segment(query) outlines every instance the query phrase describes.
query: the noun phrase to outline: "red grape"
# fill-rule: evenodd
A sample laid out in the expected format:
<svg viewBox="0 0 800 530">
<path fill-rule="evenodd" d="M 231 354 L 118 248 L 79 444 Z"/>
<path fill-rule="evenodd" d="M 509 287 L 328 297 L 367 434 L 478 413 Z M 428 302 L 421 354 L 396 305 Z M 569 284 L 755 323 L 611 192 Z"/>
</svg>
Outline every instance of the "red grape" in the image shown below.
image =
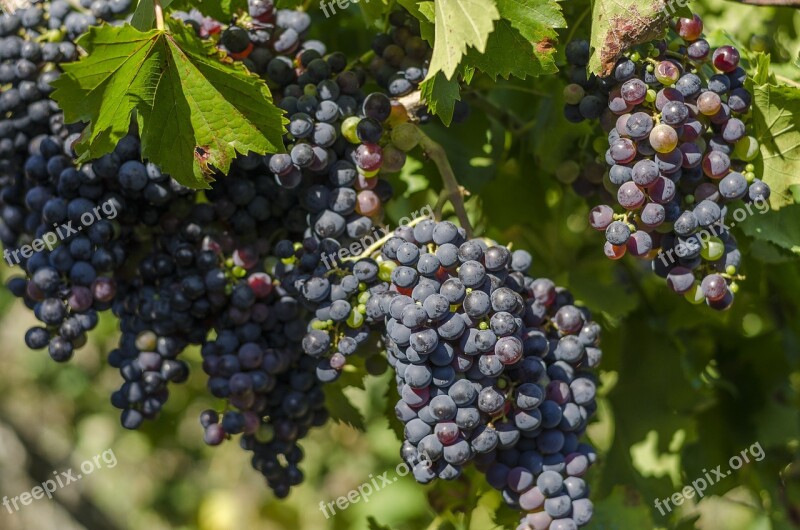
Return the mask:
<svg viewBox="0 0 800 530">
<path fill-rule="evenodd" d="M 715 68 L 726 73 L 734 71 L 738 67 L 740 59 L 740 55 L 738 51 L 734 46 L 726 45 L 717 49 L 714 53 L 712 59 Z"/>
<path fill-rule="evenodd" d="M 687 41 L 695 41 L 702 35 L 703 29 L 703 23 L 701 18 L 695 13 L 692 18 L 680 18 L 676 25 L 676 31 L 680 37 Z"/>
</svg>

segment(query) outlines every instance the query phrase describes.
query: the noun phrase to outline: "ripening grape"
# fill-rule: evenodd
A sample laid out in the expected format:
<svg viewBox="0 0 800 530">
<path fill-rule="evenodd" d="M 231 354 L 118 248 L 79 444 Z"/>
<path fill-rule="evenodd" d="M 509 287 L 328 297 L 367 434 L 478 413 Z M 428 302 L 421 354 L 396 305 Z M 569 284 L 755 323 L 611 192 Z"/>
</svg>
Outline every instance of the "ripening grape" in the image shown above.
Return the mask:
<svg viewBox="0 0 800 530">
<path fill-rule="evenodd" d="M 678 143 L 678 136 L 674 128 L 664 124 L 661 124 L 654 127 L 649 136 L 650 145 L 659 153 L 668 153 L 674 150 Z"/>
<path fill-rule="evenodd" d="M 726 73 L 733 72 L 739 66 L 740 55 L 738 51 L 734 46 L 726 45 L 719 48 L 713 53 L 712 60 L 714 67 L 722 72 Z"/>
<path fill-rule="evenodd" d="M 680 37 L 687 41 L 696 41 L 703 34 L 703 23 L 701 19 L 697 14 L 693 14 L 693 18 L 680 18 L 676 24 L 676 31 Z"/>
</svg>

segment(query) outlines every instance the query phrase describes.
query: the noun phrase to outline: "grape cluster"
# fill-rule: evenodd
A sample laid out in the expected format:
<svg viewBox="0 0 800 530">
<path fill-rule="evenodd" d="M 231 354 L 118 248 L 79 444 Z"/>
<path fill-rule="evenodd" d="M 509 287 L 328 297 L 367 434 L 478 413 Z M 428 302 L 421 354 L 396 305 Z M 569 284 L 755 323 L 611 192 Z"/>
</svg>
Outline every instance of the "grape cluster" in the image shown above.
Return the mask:
<svg viewBox="0 0 800 530">
<path fill-rule="evenodd" d="M 427 75 L 432 49 L 428 43 L 420 37 L 419 21 L 403 10 L 398 10 L 391 13 L 389 20 L 391 27 L 387 33 L 381 33 L 375 36 L 372 42 L 372 50 L 375 54 L 368 66 L 370 72 L 381 87 L 388 91 L 391 96 L 397 97 L 404 96 L 414 91 Z"/>
<path fill-rule="evenodd" d="M 346 57 L 340 52 L 328 53 L 324 42 L 305 39 L 311 20 L 308 14 L 289 10 L 275 10 L 270 2 L 251 2 L 249 11 L 254 20 L 249 27 L 233 25 L 221 31 L 219 44 L 233 59 L 242 61 L 250 70 L 262 76 L 273 89 L 278 106 L 285 111 L 290 121 L 285 139 L 286 153 L 273 155 L 267 158 L 268 168 L 282 187 L 297 190 L 304 207 L 313 217 L 312 225 L 315 236 L 321 239 L 358 240 L 371 232 L 382 217 L 382 206 L 392 195 L 391 186 L 377 174 L 400 171 L 405 162 L 405 154 L 388 140 L 392 126 L 408 120 L 405 108 L 381 93 L 363 94 L 366 72 L 359 68 L 348 69 Z M 203 19 L 193 18 L 202 37 Z"/>
<path fill-rule="evenodd" d="M 615 197 L 616 207 L 604 203 L 591 209 L 590 226 L 606 234 L 605 255 L 618 260 L 627 254 L 652 261 L 653 272 L 667 280 L 668 287 L 694 304 L 706 302 L 712 309 L 728 309 L 738 288 L 741 254 L 729 229 L 729 210 L 740 207 L 740 201 L 766 203 L 770 193 L 768 185 L 756 177 L 752 162 L 758 154 L 758 141 L 747 133 L 751 96 L 744 85 L 747 75 L 739 65 L 739 52 L 730 45 L 713 50 L 702 36 L 703 26 L 700 17 L 679 19 L 674 27 L 675 39 L 668 45 L 664 40 L 634 49 L 618 61 L 611 76 L 599 82 L 608 92 L 607 104 L 600 115 L 600 123 L 609 136 L 605 155 L 608 171 L 603 184 Z M 583 113 L 584 107 L 596 108 L 601 98 L 589 94 L 578 104 L 582 117 L 595 118 L 597 112 Z M 580 45 L 581 63 L 585 58 L 585 47 Z"/>
<path fill-rule="evenodd" d="M 213 396 L 227 400 L 231 407 L 220 418 L 215 411 L 205 411 L 201 417 L 206 443 L 217 446 L 228 435 L 242 434 L 241 444 L 244 449 L 253 452 L 252 466 L 265 476 L 268 484 L 278 498 L 288 496 L 290 487 L 301 483 L 303 476 L 297 465 L 304 455 L 297 444 L 308 432 L 311 427 L 324 425 L 328 417 L 320 384 L 315 375 L 315 362 L 302 354 L 299 346 L 304 330 L 300 304 L 279 286 L 274 286 L 269 275 L 257 269 L 255 259 L 252 264 L 243 263 L 237 280 L 227 283 L 231 292 L 230 306 L 221 316 L 216 327 L 217 337 L 202 346 L 203 368 L 209 377 L 208 386 Z M 210 273 L 221 280 L 225 277 L 214 269 Z"/>
<path fill-rule="evenodd" d="M 451 223 L 425 220 L 413 227 L 402 227 L 384 244 L 380 268 L 390 274 L 390 289 L 372 296 L 367 311 L 384 316 L 384 341 L 401 397 L 396 406 L 397 417 L 405 424 L 405 439 L 400 454 L 412 466 L 415 479 L 425 484 L 437 478 L 455 480 L 472 460 L 511 506 L 528 511 L 544 510 L 554 521 L 574 517 L 577 524 L 587 524 L 591 509 L 581 477 L 595 456 L 592 450 L 578 441 L 595 409 L 596 381 L 588 370 L 600 364 L 599 328 L 586 309 L 576 307 L 570 293 L 546 279 L 526 276 L 532 260 L 526 251 L 514 251 L 477 239 L 467 239 L 464 231 Z M 572 498 L 553 476 L 576 484 Z"/>
<path fill-rule="evenodd" d="M 401 398 L 396 410 L 406 429 L 402 458 L 415 461 L 414 476 L 421 481 L 456 478 L 472 460 L 510 505 L 561 524 L 584 524 L 592 508 L 581 476 L 596 456 L 578 440 L 594 410 L 595 379 L 587 370 L 600 362 L 599 328 L 567 292 L 547 280 L 526 276 L 531 255 L 467 238 L 464 229 L 422 217 L 388 235 L 378 225 L 392 189 L 380 175 L 400 170 L 420 137 L 405 108 L 382 92 L 366 93 L 370 74 L 394 97 L 410 93 L 425 76 L 430 50 L 406 13 L 393 13 L 391 33 L 375 38 L 376 58 L 365 68 L 349 66 L 343 53 L 328 53 L 323 42 L 306 39 L 311 18 L 302 11 L 276 10 L 269 0 L 249 0 L 249 16 L 227 27 L 195 11 L 175 14 L 267 82 L 289 120 L 284 154 L 239 156 L 226 176 L 202 193 L 186 189 L 142 156 L 135 129 L 109 155 L 79 164 L 73 149 L 83 126 L 64 124 L 59 108 L 47 97 L 59 63 L 76 58 L 75 44 L 39 38 L 51 29 L 72 39 L 99 21 L 112 21 L 129 7 L 129 0 L 80 1 L 90 13 L 74 11 L 65 0 L 53 0 L 0 19 L 0 75 L 8 76 L 1 96 L 0 238 L 9 252 L 31 244 L 19 262 L 26 276 L 10 279 L 9 287 L 43 323 L 27 331 L 26 342 L 31 349 L 47 348 L 55 361 L 66 361 L 84 344 L 101 311 L 111 309 L 120 324 L 120 339 L 107 358 L 122 378 L 111 398 L 125 428 L 134 429 L 157 417 L 170 396 L 170 385 L 184 382 L 191 374 L 182 352 L 191 345 L 199 346 L 209 394 L 225 402 L 225 411 L 205 410 L 200 417 L 206 444 L 216 445 L 236 436 L 277 497 L 284 497 L 302 480 L 300 440 L 328 419 L 322 384 L 336 380 L 354 354 L 363 355 L 368 373 L 378 374 L 393 365 Z M 74 229 L 51 248 L 36 248 L 35 241 L 70 222 Z M 348 257 L 355 241 L 362 251 Z"/>
<path fill-rule="evenodd" d="M 565 102 L 564 115 L 570 122 L 579 123 L 585 120 L 595 120 L 601 117 L 608 104 L 609 93 L 614 89 L 615 77 L 598 77 L 591 73 L 587 75 L 587 67 L 590 56 L 590 43 L 585 40 L 576 40 L 567 44 L 565 51 L 566 57 L 569 67 L 567 71 L 570 82 L 563 90 L 563 97 Z"/>
</svg>

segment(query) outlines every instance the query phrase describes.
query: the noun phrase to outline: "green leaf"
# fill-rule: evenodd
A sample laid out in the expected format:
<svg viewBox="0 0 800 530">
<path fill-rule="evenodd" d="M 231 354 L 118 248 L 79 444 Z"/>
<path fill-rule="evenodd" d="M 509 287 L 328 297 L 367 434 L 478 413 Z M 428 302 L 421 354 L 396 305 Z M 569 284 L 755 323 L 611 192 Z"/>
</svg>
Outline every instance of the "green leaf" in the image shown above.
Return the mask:
<svg viewBox="0 0 800 530">
<path fill-rule="evenodd" d="M 417 3 L 418 8 L 420 13 L 431 23 L 435 23 L 435 5 L 433 1 L 423 1 Z"/>
<path fill-rule="evenodd" d="M 427 79 L 433 78 L 439 71 L 443 72 L 448 79 L 453 77 L 462 58 L 470 47 L 481 53 L 485 51 L 488 38 L 493 29 L 494 23 L 500 17 L 496 4 L 491 0 L 440 0 L 435 2 L 435 41 Z"/>
<path fill-rule="evenodd" d="M 657 39 L 664 34 L 669 17 L 667 9 L 673 4 L 670 0 L 655 0 L 651 3 L 634 0 L 595 0 L 592 14 L 592 22 L 590 43 L 592 48 L 592 54 L 588 66 L 591 73 L 603 76 L 610 74 L 618 58 L 628 49 L 639 44 Z"/>
<path fill-rule="evenodd" d="M 175 0 L 179 2 L 178 7 L 186 11 L 193 9 L 197 9 L 204 15 L 225 23 L 232 20 L 235 15 L 240 12 L 247 12 L 247 0 Z M 285 8 L 295 8 L 303 2 L 298 2 L 293 5 L 287 6 Z M 278 7 L 283 8 L 280 1 Z"/>
<path fill-rule="evenodd" d="M 800 128 L 797 123 L 800 112 L 800 89 L 767 83 L 754 87 L 753 100 L 753 113 L 755 134 L 760 144 L 761 156 L 758 162 L 758 173 L 771 188 L 770 202 L 774 210 L 795 202 L 792 193 L 791 187 L 800 185 Z"/>
<path fill-rule="evenodd" d="M 482 69 L 482 71 L 494 77 L 501 75 L 506 78 L 511 74 L 523 79 L 529 74 L 536 75 L 558 71 L 552 56 L 555 50 L 554 45 L 557 35 L 555 28 L 565 28 L 566 24 L 559 5 L 555 0 L 499 0 L 497 5 L 501 16 L 504 20 L 498 22 L 494 33 L 490 36 L 486 53 L 496 66 L 492 69 Z M 513 54 L 509 54 L 503 47 L 510 44 L 512 39 L 518 46 Z"/>
<path fill-rule="evenodd" d="M 329 384 L 323 386 L 323 390 L 325 395 L 325 403 L 331 418 L 339 423 L 343 423 L 354 429 L 364 432 L 366 429 L 363 417 L 358 408 L 353 405 L 348 397 L 343 391 L 343 386 L 337 383 Z"/>
<path fill-rule="evenodd" d="M 502 19 L 497 22 L 495 31 L 491 34 L 487 43 L 485 53 L 479 53 L 474 49 L 470 49 L 467 54 L 466 63 L 488 75 L 494 79 L 500 76 L 507 79 L 511 74 L 523 80 L 529 75 L 535 76 L 545 73 L 553 73 L 557 71 L 553 56 L 555 49 L 553 45 L 555 41 L 547 37 L 536 43 L 532 43 L 525 37 L 506 19 Z M 514 54 L 508 51 L 514 49 Z"/>
<path fill-rule="evenodd" d="M 200 41 L 191 29 L 176 20 L 168 19 L 170 33 L 154 30 L 144 33 L 128 25 L 119 27 L 105 26 L 93 28 L 78 42 L 88 53 L 81 61 L 64 66 L 65 74 L 54 83 L 56 90 L 52 96 L 63 110 L 68 122 L 83 121 L 91 124 L 76 147 L 83 160 L 97 158 L 112 151 L 118 140 L 127 133 L 133 114 L 137 113 L 141 128 L 142 156 L 157 164 L 182 184 L 195 188 L 207 187 L 217 169 L 226 174 L 236 153 L 246 154 L 251 151 L 261 154 L 283 150 L 282 136 L 285 121 L 273 103 L 267 86 L 243 67 L 225 58 L 212 44 Z"/>
<path fill-rule="evenodd" d="M 86 154 L 85 158 L 97 158 L 112 151 L 119 140 L 128 133 L 133 111 L 139 106 L 151 105 L 161 66 L 161 54 L 163 33 L 155 30 L 141 32 L 128 25 L 120 27 L 103 26 L 91 28 L 76 43 L 89 53 L 79 61 L 63 65 L 64 74 L 53 83 L 55 90 L 52 96 L 63 110 L 68 123 L 83 121 L 90 122 L 90 128 L 76 147 L 79 153 Z"/>
<path fill-rule="evenodd" d="M 131 25 L 135 28 L 141 31 L 146 31 L 154 29 L 155 19 L 154 0 L 139 0 L 131 20 Z M 173 0 L 164 0 L 160 2 L 163 10 L 173 3 Z"/>
<path fill-rule="evenodd" d="M 406 160 L 406 163 L 401 170 L 398 178 L 408 186 L 402 193 L 402 198 L 408 198 L 418 192 L 426 190 L 431 187 L 430 183 L 427 177 L 419 171 L 423 168 L 423 164 L 415 158 L 409 156 Z"/>
<path fill-rule="evenodd" d="M 757 239 L 752 242 L 749 250 L 750 254 L 762 262 L 776 264 L 781 263 L 785 263 L 799 259 L 799 256 L 786 251 L 776 245 L 764 240 Z"/>
<path fill-rule="evenodd" d="M 761 85 L 772 82 L 772 83 L 776 83 L 775 77 L 770 70 L 770 65 L 771 61 L 769 55 L 761 52 L 754 54 L 753 65 L 752 83 L 755 85 Z M 749 89 L 752 90 L 752 85 Z"/>
<path fill-rule="evenodd" d="M 455 102 L 461 99 L 460 94 L 460 89 L 459 76 L 455 75 L 449 80 L 443 72 L 438 72 L 434 77 L 426 79 L 420 86 L 421 92 L 421 99 L 427 103 L 430 111 L 439 116 L 443 123 L 448 127 L 451 123 L 454 111 Z"/>
<path fill-rule="evenodd" d="M 372 0 L 368 1 L 364 1 L 359 1 L 358 4 L 362 12 L 369 23 L 373 25 L 381 23 L 384 15 L 389 9 L 389 0 Z"/>
<path fill-rule="evenodd" d="M 647 508 L 643 506 L 632 503 L 631 499 L 637 497 L 634 492 L 626 492 L 622 486 L 616 486 L 611 495 L 601 500 L 595 502 L 594 514 L 591 527 L 599 529 L 634 528 L 638 529 L 653 528 L 653 522 Z"/>
<path fill-rule="evenodd" d="M 800 205 L 793 205 L 785 207 L 778 211 L 768 211 L 767 205 L 763 204 L 763 210 L 758 210 L 752 206 L 753 215 L 749 216 L 740 226 L 748 236 L 771 243 L 800 257 Z"/>
<path fill-rule="evenodd" d="M 434 23 L 435 19 L 435 9 L 434 2 L 426 0 L 419 2 L 415 0 L 398 0 L 397 3 L 406 9 L 413 16 L 420 22 L 420 33 L 422 38 L 426 40 L 429 44 L 433 44 L 435 31 Z"/>
<path fill-rule="evenodd" d="M 380 524 L 372 515 L 367 518 L 368 526 L 368 530 L 391 530 L 390 526 Z"/>
</svg>

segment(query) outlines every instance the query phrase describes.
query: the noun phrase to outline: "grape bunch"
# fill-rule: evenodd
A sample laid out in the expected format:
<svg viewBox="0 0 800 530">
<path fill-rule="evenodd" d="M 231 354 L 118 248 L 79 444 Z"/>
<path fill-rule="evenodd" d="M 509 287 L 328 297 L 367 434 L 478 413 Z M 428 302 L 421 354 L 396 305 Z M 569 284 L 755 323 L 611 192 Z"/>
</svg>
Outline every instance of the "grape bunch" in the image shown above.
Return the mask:
<svg viewBox="0 0 800 530">
<path fill-rule="evenodd" d="M 589 370 L 600 364 L 599 328 L 586 309 L 575 306 L 571 295 L 548 279 L 526 276 L 532 260 L 526 251 L 515 251 L 478 239 L 467 239 L 464 231 L 453 224 L 425 219 L 412 228 L 400 227 L 383 247 L 381 269 L 390 273 L 390 289 L 372 296 L 371 310 L 384 316 L 384 341 L 400 394 L 395 413 L 405 426 L 405 439 L 401 452 L 419 482 L 428 483 L 437 478 L 455 480 L 470 461 L 485 473 L 490 484 L 500 490 L 508 504 L 521 510 L 546 513 L 556 525 L 566 524 L 574 514 L 576 524 L 586 524 L 592 512 L 581 477 L 595 457 L 591 449 L 578 441 L 595 409 L 596 380 Z M 562 486 L 563 479 L 574 485 L 572 498 Z"/>
<path fill-rule="evenodd" d="M 391 96 L 397 97 L 404 96 L 414 91 L 427 75 L 432 49 L 428 43 L 420 37 L 419 21 L 403 10 L 396 10 L 389 16 L 390 30 L 386 33 L 381 33 L 375 36 L 372 42 L 372 50 L 375 54 L 369 62 L 368 67 L 370 72 L 381 87 L 388 91 Z"/>
<path fill-rule="evenodd" d="M 313 234 L 320 239 L 332 238 L 344 241 L 357 240 L 371 233 L 382 216 L 382 205 L 392 197 L 392 188 L 378 173 L 398 172 L 405 163 L 406 154 L 389 141 L 391 127 L 409 120 L 405 108 L 382 93 L 364 94 L 366 72 L 359 68 L 348 69 L 346 57 L 340 52 L 328 53 L 324 42 L 305 39 L 311 20 L 307 13 L 288 10 L 275 10 L 269 2 L 250 3 L 250 13 L 254 19 L 249 28 L 233 25 L 221 30 L 219 44 L 233 59 L 242 61 L 250 70 L 262 76 L 273 90 L 278 106 L 285 111 L 290 122 L 285 140 L 287 152 L 268 157 L 268 167 L 281 187 L 298 190 L 303 205 L 313 216 Z M 203 19 L 194 18 L 195 28 L 203 28 Z"/>
<path fill-rule="evenodd" d="M 704 303 L 717 310 L 729 309 L 737 292 L 741 259 L 736 240 L 728 228 L 733 209 L 743 210 L 740 201 L 765 205 L 771 192 L 768 185 L 756 177 L 753 161 L 758 155 L 758 141 L 749 134 L 748 121 L 752 97 L 744 86 L 747 74 L 739 65 L 739 51 L 728 45 L 713 50 L 702 36 L 703 22 L 697 15 L 679 19 L 673 29 L 676 38 L 670 42 L 659 41 L 633 49 L 618 61 L 612 75 L 598 83 L 609 95 L 599 120 L 608 137 L 605 159 L 608 169 L 604 183 L 615 198 L 615 205 L 601 204 L 590 210 L 590 226 L 606 235 L 604 253 L 611 259 L 621 259 L 626 253 L 652 262 L 653 272 L 667 280 L 668 287 L 694 304 Z M 568 116 L 588 106 L 595 110 L 599 97 L 586 94 L 577 109 L 568 110 Z M 586 59 L 582 44 L 580 62 Z M 595 118 L 594 112 L 581 116 Z M 584 103 L 593 97 L 591 105 Z"/>
<path fill-rule="evenodd" d="M 585 40 L 576 40 L 567 44 L 565 51 L 567 62 L 569 66 L 567 71 L 570 82 L 563 90 L 563 97 L 565 102 L 564 113 L 567 120 L 574 123 L 579 123 L 585 120 L 597 120 L 602 116 L 608 104 L 609 93 L 613 90 L 615 79 L 611 77 L 598 77 L 592 73 L 587 75 L 587 67 L 590 56 L 590 43 Z"/>
<path fill-rule="evenodd" d="M 105 157 L 79 162 L 73 148 L 83 130 L 82 124 L 65 124 L 60 110 L 48 97 L 60 63 L 77 58 L 72 40 L 100 21 L 113 22 L 131 6 L 129 0 L 81 0 L 83 12 L 63 0 L 53 0 L 0 18 L 0 75 L 2 79 L 0 134 L 0 240 L 25 273 L 7 285 L 42 322 L 25 333 L 30 349 L 47 349 L 54 361 L 68 361 L 84 343 L 102 311 L 111 310 L 119 322 L 120 337 L 107 362 L 120 373 L 120 385 L 110 398 L 126 429 L 136 429 L 162 412 L 173 387 L 191 377 L 184 350 L 199 345 L 209 395 L 224 402 L 224 408 L 201 413 L 204 442 L 215 446 L 235 437 L 278 498 L 303 481 L 301 439 L 328 419 L 323 384 L 337 380 L 354 355 L 362 356 L 368 373 L 379 374 L 393 366 L 400 398 L 395 409 L 407 433 L 400 452 L 420 482 L 456 478 L 471 461 L 512 507 L 528 512 L 534 524 L 584 525 L 592 513 L 582 476 L 597 456 L 579 439 L 595 409 L 596 380 L 589 370 L 600 362 L 599 328 L 567 292 L 546 279 L 527 276 L 531 255 L 467 236 L 456 224 L 420 217 L 388 234 L 379 226 L 392 188 L 382 176 L 400 170 L 420 138 L 415 122 L 425 122 L 425 113 L 411 118 L 406 107 L 391 98 L 410 94 L 425 76 L 431 51 L 409 15 L 399 10 L 390 16 L 391 32 L 375 38 L 372 61 L 365 67 L 349 64 L 345 56 L 307 37 L 311 21 L 307 12 L 276 9 L 269 0 L 249 0 L 249 15 L 227 26 L 196 11 L 174 14 L 265 81 L 288 118 L 284 154 L 238 156 L 227 175 L 202 192 L 188 190 L 143 157 L 135 126 Z M 54 229 L 71 227 L 52 245 L 37 247 Z M 370 76 L 389 93 L 368 91 Z"/>
</svg>

